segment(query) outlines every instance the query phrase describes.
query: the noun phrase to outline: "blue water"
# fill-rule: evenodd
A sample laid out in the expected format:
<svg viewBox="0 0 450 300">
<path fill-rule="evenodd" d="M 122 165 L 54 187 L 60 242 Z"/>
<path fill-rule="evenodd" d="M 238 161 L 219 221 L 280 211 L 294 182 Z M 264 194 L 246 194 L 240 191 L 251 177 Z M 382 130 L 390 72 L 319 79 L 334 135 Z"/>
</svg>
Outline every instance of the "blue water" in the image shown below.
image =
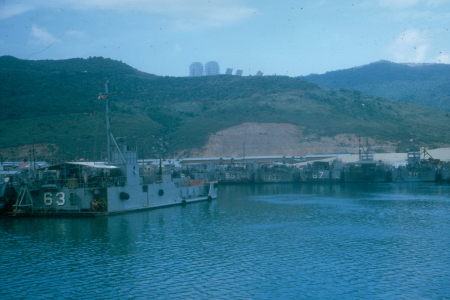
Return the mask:
<svg viewBox="0 0 450 300">
<path fill-rule="evenodd" d="M 82 219 L 0 219 L 0 299 L 32 298 L 48 299 L 55 298 L 212 299 L 450 299 L 450 185 L 410 184 L 400 185 L 380 184 L 335 186 L 323 185 L 285 185 L 229 186 L 220 187 L 218 200 L 181 206 L 102 218 Z"/>
</svg>

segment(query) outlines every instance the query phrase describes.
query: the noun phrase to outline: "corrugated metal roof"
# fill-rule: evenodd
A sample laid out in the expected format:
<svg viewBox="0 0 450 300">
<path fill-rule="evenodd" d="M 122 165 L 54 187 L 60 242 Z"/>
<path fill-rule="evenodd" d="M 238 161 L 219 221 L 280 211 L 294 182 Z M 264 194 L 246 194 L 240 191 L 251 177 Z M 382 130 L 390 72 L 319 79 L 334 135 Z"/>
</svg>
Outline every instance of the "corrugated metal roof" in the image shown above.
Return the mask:
<svg viewBox="0 0 450 300">
<path fill-rule="evenodd" d="M 107 165 L 103 162 L 66 162 L 65 164 L 79 165 L 93 168 L 112 169 L 116 169 L 119 167 L 112 165 Z"/>
</svg>

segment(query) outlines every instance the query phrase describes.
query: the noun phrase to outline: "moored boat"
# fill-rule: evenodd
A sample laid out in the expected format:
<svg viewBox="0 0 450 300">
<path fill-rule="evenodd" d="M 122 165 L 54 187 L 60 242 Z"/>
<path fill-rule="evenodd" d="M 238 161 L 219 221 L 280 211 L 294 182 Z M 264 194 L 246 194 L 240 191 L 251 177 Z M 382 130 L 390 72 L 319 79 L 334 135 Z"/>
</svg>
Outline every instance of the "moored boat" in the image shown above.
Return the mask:
<svg viewBox="0 0 450 300">
<path fill-rule="evenodd" d="M 31 178 L 25 178 L 21 184 L 17 196 L 13 202 L 8 208 L 8 213 L 15 216 L 22 215 L 43 216 L 62 215 L 85 216 L 106 215 L 187 203 L 204 200 L 211 200 L 217 197 L 217 181 L 194 181 L 180 174 L 176 175 L 171 172 L 164 172 L 161 167 L 158 173 L 154 176 L 149 176 L 143 167 L 138 161 L 137 151 L 128 147 L 120 147 L 111 132 L 109 121 L 109 105 L 107 84 L 105 84 L 105 93 L 100 97 L 105 100 L 107 140 L 107 162 L 68 162 L 37 170 Z"/>
</svg>

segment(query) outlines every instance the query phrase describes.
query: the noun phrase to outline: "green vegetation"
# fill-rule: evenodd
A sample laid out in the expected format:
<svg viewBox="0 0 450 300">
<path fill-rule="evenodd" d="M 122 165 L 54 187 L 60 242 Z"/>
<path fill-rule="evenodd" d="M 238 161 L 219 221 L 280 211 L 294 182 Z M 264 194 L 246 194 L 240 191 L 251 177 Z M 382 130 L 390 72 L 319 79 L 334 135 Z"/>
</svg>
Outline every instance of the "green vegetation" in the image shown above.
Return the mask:
<svg viewBox="0 0 450 300">
<path fill-rule="evenodd" d="M 324 87 L 332 88 L 336 89 L 343 88 L 361 91 L 369 95 L 410 103 L 442 109 L 446 110 L 450 110 L 450 65 L 446 64 L 399 64 L 386 61 L 381 61 L 371 64 L 354 68 L 330 72 L 320 75 L 315 74 L 304 77 L 304 79 Z"/>
<path fill-rule="evenodd" d="M 96 98 L 102 91 L 106 79 L 110 80 L 110 97 L 112 105 L 112 125 L 115 135 L 138 147 L 142 156 L 172 155 L 176 153 L 188 153 L 190 149 L 200 148 L 205 144 L 210 134 L 244 122 L 269 122 L 290 123 L 304 128 L 305 132 L 326 136 L 333 136 L 340 133 L 354 133 L 400 144 L 400 149 L 410 146 L 411 138 L 416 143 L 437 146 L 450 143 L 450 118 L 447 112 L 366 96 L 358 92 L 346 90 L 325 90 L 302 79 L 277 76 L 254 77 L 216 76 L 191 78 L 160 77 L 138 71 L 120 62 L 103 58 L 75 59 L 56 61 L 33 61 L 21 60 L 11 57 L 0 57 L 0 118 L 0 149 L 36 143 L 47 143 L 55 145 L 61 158 L 77 158 L 101 159 L 104 155 L 104 103 Z M 13 154 L 3 153 L 10 158 Z"/>
</svg>

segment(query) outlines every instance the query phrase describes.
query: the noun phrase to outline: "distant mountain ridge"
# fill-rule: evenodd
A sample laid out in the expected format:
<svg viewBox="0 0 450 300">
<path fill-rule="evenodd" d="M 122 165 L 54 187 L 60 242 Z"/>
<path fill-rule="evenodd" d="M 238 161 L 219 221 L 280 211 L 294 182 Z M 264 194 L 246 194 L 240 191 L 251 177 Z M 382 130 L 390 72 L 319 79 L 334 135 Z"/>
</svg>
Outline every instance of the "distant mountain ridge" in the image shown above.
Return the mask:
<svg viewBox="0 0 450 300">
<path fill-rule="evenodd" d="M 369 95 L 432 107 L 441 109 L 450 110 L 450 64 L 431 64 L 427 63 L 423 64 L 395 63 L 387 61 L 379 61 L 367 65 L 341 70 L 333 71 L 322 74 L 313 74 L 301 77 L 306 80 L 324 87 L 336 89 L 342 88 L 360 91 Z"/>
<path fill-rule="evenodd" d="M 448 112 L 367 96 L 357 91 L 324 89 L 303 79 L 283 76 L 234 76 L 224 75 L 200 77 L 161 77 L 139 71 L 121 62 L 100 57 L 81 59 L 30 61 L 7 56 L 0 59 L 0 154 L 7 158 L 21 158 L 34 143 L 41 157 L 51 157 L 103 159 L 105 146 L 104 102 L 96 98 L 103 90 L 105 81 L 109 79 L 112 114 L 112 128 L 117 137 L 137 146 L 142 157 L 169 156 L 209 155 L 224 156 L 242 153 L 244 143 L 247 155 L 278 153 L 285 155 L 315 153 L 322 151 L 356 151 L 355 146 L 359 136 L 370 137 L 374 144 L 384 145 L 394 149 L 403 150 L 423 145 L 438 147 L 450 144 L 450 116 Z M 264 140 L 274 146 L 257 147 L 259 142 Z M 280 133 L 287 130 L 291 133 L 284 135 Z"/>
<path fill-rule="evenodd" d="M 10 70 L 21 71 L 26 70 L 30 72 L 37 72 L 41 71 L 48 72 L 85 72 L 108 73 L 112 71 L 125 74 L 135 73 L 139 71 L 124 63 L 116 60 L 100 57 L 90 57 L 86 59 L 80 58 L 75 58 L 60 60 L 24 60 L 11 56 L 0 56 L 0 68 Z"/>
</svg>

